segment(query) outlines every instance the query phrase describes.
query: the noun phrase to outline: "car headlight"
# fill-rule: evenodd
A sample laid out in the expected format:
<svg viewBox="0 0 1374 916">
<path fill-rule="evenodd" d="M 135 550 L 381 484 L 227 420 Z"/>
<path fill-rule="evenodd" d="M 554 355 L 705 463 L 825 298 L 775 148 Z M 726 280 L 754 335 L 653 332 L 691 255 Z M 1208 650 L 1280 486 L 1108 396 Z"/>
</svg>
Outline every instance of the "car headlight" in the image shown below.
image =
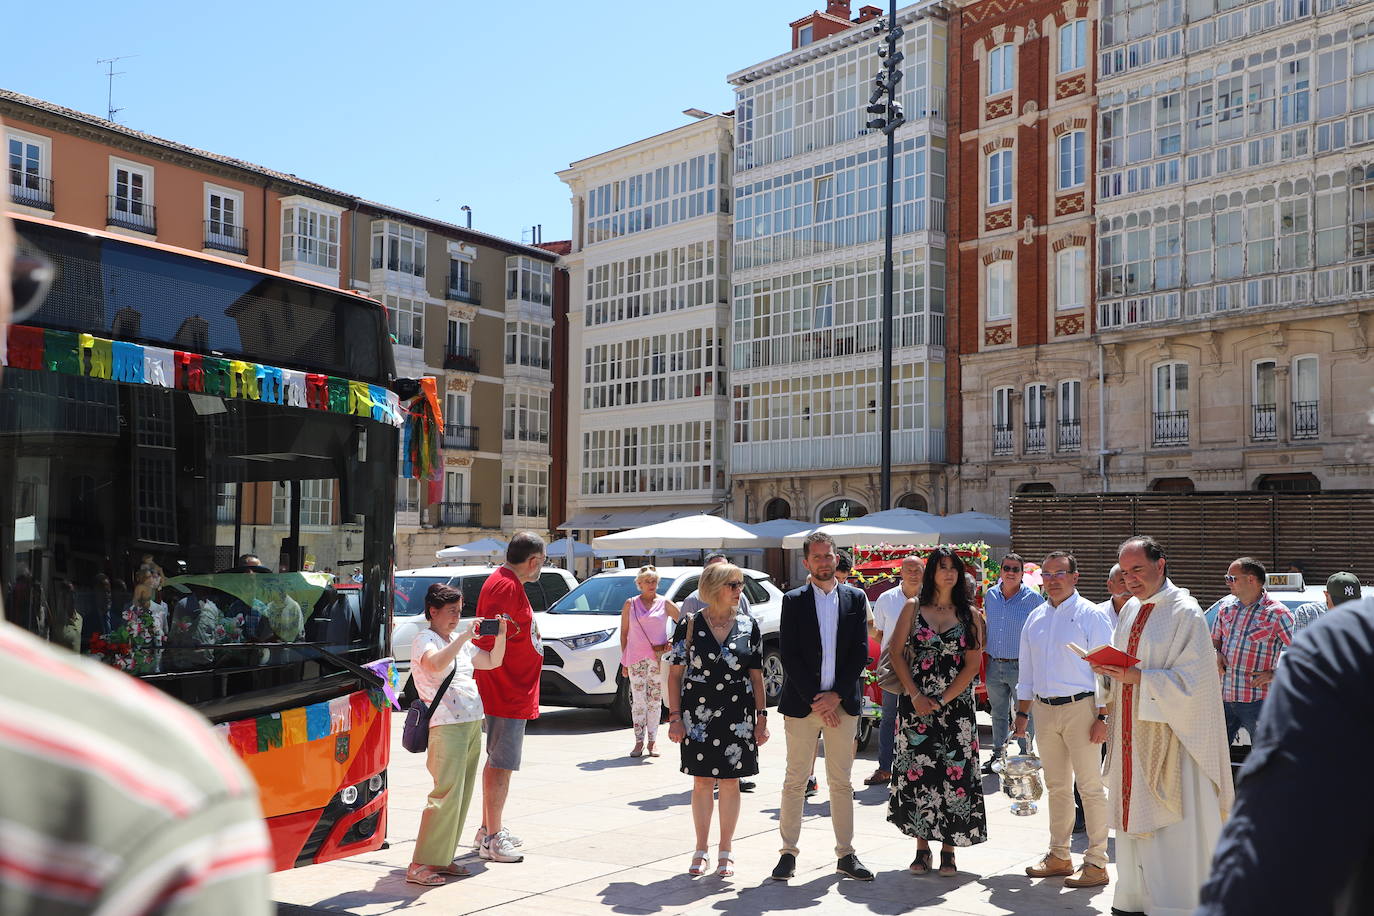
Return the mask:
<svg viewBox="0 0 1374 916">
<path fill-rule="evenodd" d="M 616 632 L 614 628 L 560 639 L 560 641 L 570 649 L 577 650 L 596 645 L 609 639 Z"/>
</svg>

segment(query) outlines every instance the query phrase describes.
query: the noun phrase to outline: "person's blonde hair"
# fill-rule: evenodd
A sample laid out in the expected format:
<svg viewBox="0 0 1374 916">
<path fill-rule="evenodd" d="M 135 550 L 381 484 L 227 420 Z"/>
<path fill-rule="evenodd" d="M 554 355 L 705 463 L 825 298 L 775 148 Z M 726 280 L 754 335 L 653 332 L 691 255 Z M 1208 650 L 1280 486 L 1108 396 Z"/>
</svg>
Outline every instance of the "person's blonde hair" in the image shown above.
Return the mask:
<svg viewBox="0 0 1374 916">
<path fill-rule="evenodd" d="M 649 577 L 656 580 L 660 578 L 658 571 L 654 565 L 645 565 L 640 568 L 635 578 L 636 585 Z"/>
<path fill-rule="evenodd" d="M 698 582 L 698 592 L 700 597 L 709 604 L 718 594 L 720 589 L 724 588 L 726 583 L 744 574 L 738 566 L 726 562 L 713 564 L 703 569 Z"/>
</svg>

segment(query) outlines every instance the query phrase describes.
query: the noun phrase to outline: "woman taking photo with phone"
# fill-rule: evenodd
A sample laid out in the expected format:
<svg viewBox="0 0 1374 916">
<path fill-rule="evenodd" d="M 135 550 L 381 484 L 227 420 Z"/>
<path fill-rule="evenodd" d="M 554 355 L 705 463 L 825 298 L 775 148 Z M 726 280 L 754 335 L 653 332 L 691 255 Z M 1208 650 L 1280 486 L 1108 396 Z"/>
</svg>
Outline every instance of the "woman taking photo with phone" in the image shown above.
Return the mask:
<svg viewBox="0 0 1374 916">
<path fill-rule="evenodd" d="M 635 744 L 629 756 L 637 758 L 644 754 L 646 738 L 648 757 L 658 757 L 656 743 L 662 697 L 661 659 L 668 649 L 668 620 L 678 621 L 679 610 L 672 602 L 657 594 L 660 576 L 653 565 L 640 567 L 635 582 L 640 594 L 627 600 L 623 605 L 620 624 L 620 638 L 622 654 L 621 672 L 628 679 Z"/>
<path fill-rule="evenodd" d="M 412 644 L 412 673 L 419 698 L 429 704 L 448 680 L 443 696 L 430 721 L 427 765 L 435 783 L 423 810 L 413 858 L 406 875 L 407 882 L 428 886 L 444 884 L 446 876 L 465 877 L 470 872 L 453 860 L 471 801 L 480 754 L 483 707 L 473 675 L 474 670 L 499 668 L 505 655 L 508 620 L 489 621 L 497 625 L 495 643 L 490 651 L 478 650 L 472 642 L 479 620 L 473 619 L 461 626 L 462 593 L 446 584 L 436 583 L 430 586 L 425 597 L 425 615 L 431 627 L 418 633 Z"/>
</svg>

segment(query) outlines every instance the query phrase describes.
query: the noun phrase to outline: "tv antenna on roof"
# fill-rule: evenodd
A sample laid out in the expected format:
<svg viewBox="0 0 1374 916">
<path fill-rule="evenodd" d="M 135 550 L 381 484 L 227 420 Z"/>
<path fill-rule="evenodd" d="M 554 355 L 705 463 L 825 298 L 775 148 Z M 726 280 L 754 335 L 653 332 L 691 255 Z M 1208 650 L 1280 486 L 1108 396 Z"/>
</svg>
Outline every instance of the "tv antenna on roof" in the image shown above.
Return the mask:
<svg viewBox="0 0 1374 916">
<path fill-rule="evenodd" d="M 113 72 L 113 64 L 119 60 L 128 59 L 139 55 L 127 55 L 98 60 L 96 64 L 107 64 L 107 120 L 115 121 L 115 115 L 123 108 L 114 108 L 112 100 L 113 80 L 115 76 L 124 75 L 124 71 Z"/>
</svg>

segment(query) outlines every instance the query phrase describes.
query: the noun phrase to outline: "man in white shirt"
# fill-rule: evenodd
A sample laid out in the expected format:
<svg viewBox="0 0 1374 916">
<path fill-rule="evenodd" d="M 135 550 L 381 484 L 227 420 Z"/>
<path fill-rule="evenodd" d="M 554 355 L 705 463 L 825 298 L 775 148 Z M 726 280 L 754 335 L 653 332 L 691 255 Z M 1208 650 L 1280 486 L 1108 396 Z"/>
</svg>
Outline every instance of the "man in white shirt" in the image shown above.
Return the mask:
<svg viewBox="0 0 1374 916">
<path fill-rule="evenodd" d="M 1100 746 L 1107 738 L 1105 695 L 1089 664 L 1066 646 L 1072 642 L 1087 650 L 1112 642 L 1113 628 L 1109 615 L 1077 593 L 1077 559 L 1065 551 L 1048 553 L 1041 566 L 1047 601 L 1030 614 L 1021 634 L 1015 736 L 1023 736 L 1033 703 L 1037 735 L 1047 791 L 1051 829 L 1050 850 L 1037 865 L 1025 869 L 1030 877 L 1066 876 L 1065 887 L 1093 887 L 1107 884 L 1108 808 L 1101 770 Z M 1073 821 L 1075 780 L 1082 798 L 1088 842 L 1082 865 L 1075 876 L 1070 854 Z"/>
<path fill-rule="evenodd" d="M 925 563 L 917 554 L 902 558 L 899 570 L 900 580 L 899 584 L 879 595 L 874 604 L 874 629 L 880 645 L 880 655 L 885 652 L 893 635 L 893 630 L 907 600 L 919 599 Z M 895 741 L 895 724 L 899 694 L 884 691 L 882 716 L 879 728 L 879 752 L 877 769 L 864 783 L 870 785 L 890 783 Z"/>
<path fill-rule="evenodd" d="M 1117 623 L 1121 609 L 1132 596 L 1125 583 L 1124 573 L 1119 563 L 1113 565 L 1109 573 L 1106 584 L 1110 597 L 1097 606 L 1108 614 L 1113 626 Z M 1086 645 L 1084 648 L 1093 648 Z"/>
</svg>

